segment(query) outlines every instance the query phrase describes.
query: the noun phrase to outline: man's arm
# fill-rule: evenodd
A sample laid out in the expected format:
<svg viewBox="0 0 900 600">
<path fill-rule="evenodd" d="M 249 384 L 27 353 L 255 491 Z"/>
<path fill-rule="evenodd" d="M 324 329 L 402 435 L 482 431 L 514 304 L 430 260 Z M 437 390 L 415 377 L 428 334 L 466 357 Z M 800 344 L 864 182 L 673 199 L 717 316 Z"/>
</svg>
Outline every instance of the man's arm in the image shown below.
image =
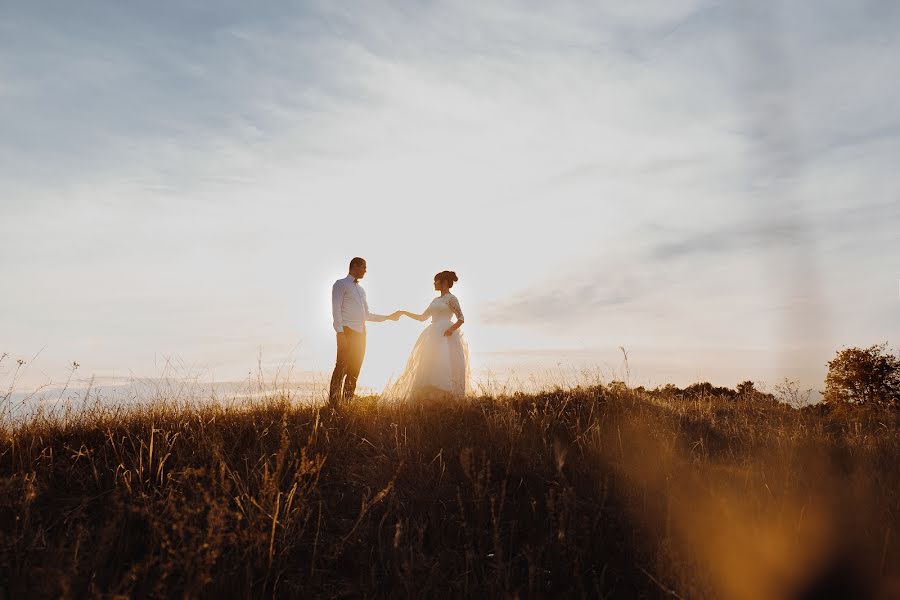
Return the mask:
<svg viewBox="0 0 900 600">
<path fill-rule="evenodd" d="M 333 324 L 335 331 L 339 334 L 343 333 L 342 309 L 343 293 L 342 283 L 339 279 L 333 286 L 332 291 L 332 302 Z"/>
</svg>

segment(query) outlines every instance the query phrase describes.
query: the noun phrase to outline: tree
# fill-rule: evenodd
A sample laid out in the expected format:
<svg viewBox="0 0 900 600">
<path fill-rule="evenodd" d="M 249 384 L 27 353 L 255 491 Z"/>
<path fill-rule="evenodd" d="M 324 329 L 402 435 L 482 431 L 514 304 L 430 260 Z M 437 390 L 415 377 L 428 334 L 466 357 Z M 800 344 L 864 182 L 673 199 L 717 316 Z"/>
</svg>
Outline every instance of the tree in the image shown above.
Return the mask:
<svg viewBox="0 0 900 600">
<path fill-rule="evenodd" d="M 777 401 L 776 396 L 772 393 L 762 391 L 756 388 L 755 383 L 749 380 L 745 380 L 737 385 L 736 392 L 736 397 L 745 400 L 772 402 L 773 403 Z"/>
<path fill-rule="evenodd" d="M 750 398 L 755 396 L 758 393 L 753 382 L 749 380 L 747 380 L 738 384 L 736 390 L 739 395 L 746 398 Z"/>
<path fill-rule="evenodd" d="M 828 402 L 838 402 L 842 401 L 860 404 L 872 404 L 900 406 L 900 359 L 887 351 L 887 343 L 863 349 L 854 347 L 844 349 L 838 352 L 835 358 L 827 363 L 826 390 L 824 400 Z"/>
<path fill-rule="evenodd" d="M 761 391 L 756 388 L 754 382 L 746 380 L 737 385 L 736 390 L 737 399 L 738 398 L 745 400 L 768 401 L 775 401 L 776 399 L 772 393 L 766 393 Z"/>
<path fill-rule="evenodd" d="M 730 388 L 721 386 L 714 386 L 709 382 L 697 382 L 686 387 L 683 391 L 685 397 L 693 399 L 702 398 L 724 398 L 733 399 L 737 393 Z"/>
</svg>

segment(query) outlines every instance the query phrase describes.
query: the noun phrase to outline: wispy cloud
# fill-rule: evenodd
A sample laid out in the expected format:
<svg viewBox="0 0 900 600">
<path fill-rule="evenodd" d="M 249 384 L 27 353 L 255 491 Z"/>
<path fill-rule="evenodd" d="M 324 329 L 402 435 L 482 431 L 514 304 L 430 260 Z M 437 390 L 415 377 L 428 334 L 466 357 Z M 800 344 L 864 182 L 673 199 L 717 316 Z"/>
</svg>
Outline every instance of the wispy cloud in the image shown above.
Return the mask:
<svg viewBox="0 0 900 600">
<path fill-rule="evenodd" d="M 647 283 L 635 277 L 611 272 L 598 271 L 590 274 L 585 273 L 582 281 L 574 278 L 567 283 L 554 281 L 543 288 L 533 288 L 518 294 L 515 299 L 487 308 L 482 316 L 486 323 L 528 323 L 536 325 L 553 326 L 561 321 L 582 320 L 586 317 L 596 317 L 599 311 L 605 308 L 623 308 L 642 296 L 647 288 Z"/>
<path fill-rule="evenodd" d="M 621 315 L 630 312 L 644 313 L 648 300 L 660 307 L 673 304 L 672 293 L 685 294 L 685 285 L 705 290 L 723 286 L 742 285 L 732 293 L 761 296 L 760 311 L 784 304 L 783 289 L 768 287 L 766 280 L 754 279 L 750 272 L 745 271 L 748 257 L 762 267 L 762 272 L 778 269 L 783 257 L 794 252 L 796 247 L 813 244 L 822 251 L 830 247 L 830 240 L 858 239 L 859 232 L 868 232 L 877 248 L 883 245 L 885 234 L 896 238 L 896 228 L 900 223 L 900 203 L 871 203 L 813 215 L 801 223 L 793 219 L 783 219 L 780 223 L 762 222 L 737 222 L 711 229 L 693 231 L 661 224 L 651 224 L 622 239 L 618 249 L 593 262 L 582 262 L 568 268 L 563 276 L 551 277 L 535 286 L 513 292 L 511 298 L 499 301 L 486 308 L 484 316 L 488 323 L 555 327 L 562 323 L 601 323 L 612 315 L 611 309 Z M 874 254 L 869 250 L 866 268 L 890 270 L 890 256 Z M 741 277 L 721 280 L 721 267 L 746 272 L 747 280 L 741 285 Z M 701 309 L 728 312 L 729 306 L 710 304 Z M 827 298 L 809 295 L 806 302 L 827 302 Z M 825 287 L 845 286 L 847 282 L 830 280 Z M 829 264 L 835 259 L 829 254 L 816 263 Z M 694 311 L 703 306 L 701 297 L 693 307 Z M 671 319 L 675 314 L 664 310 L 660 313 Z"/>
</svg>

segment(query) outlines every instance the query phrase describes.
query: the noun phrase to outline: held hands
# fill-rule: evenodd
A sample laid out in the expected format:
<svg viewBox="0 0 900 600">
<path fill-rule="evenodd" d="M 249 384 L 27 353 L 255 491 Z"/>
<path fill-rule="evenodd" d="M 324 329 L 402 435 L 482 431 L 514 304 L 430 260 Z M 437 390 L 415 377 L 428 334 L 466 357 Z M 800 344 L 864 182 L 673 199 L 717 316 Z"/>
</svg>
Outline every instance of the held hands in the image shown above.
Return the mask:
<svg viewBox="0 0 900 600">
<path fill-rule="evenodd" d="M 419 320 L 423 320 L 422 316 L 418 315 L 414 315 L 407 311 L 402 310 L 398 310 L 393 313 L 387 316 L 387 320 L 394 321 L 398 321 L 401 316 L 407 316 L 414 319 Z M 444 331 L 443 335 L 447 337 L 451 336 L 455 331 L 458 327 L 451 327 Z"/>
</svg>

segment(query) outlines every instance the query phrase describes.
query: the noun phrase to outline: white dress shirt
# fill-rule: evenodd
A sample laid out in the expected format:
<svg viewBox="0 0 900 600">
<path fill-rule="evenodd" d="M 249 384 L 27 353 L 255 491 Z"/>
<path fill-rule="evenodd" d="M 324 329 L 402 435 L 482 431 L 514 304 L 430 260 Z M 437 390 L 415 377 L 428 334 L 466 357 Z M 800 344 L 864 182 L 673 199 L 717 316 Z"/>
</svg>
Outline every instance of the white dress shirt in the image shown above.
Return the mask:
<svg viewBox="0 0 900 600">
<path fill-rule="evenodd" d="M 365 332 L 365 321 L 379 322 L 387 320 L 388 316 L 369 312 L 365 291 L 352 275 L 348 276 L 335 282 L 332 289 L 332 300 L 333 326 L 336 332 L 342 332 L 345 326 L 359 332 Z"/>
</svg>

